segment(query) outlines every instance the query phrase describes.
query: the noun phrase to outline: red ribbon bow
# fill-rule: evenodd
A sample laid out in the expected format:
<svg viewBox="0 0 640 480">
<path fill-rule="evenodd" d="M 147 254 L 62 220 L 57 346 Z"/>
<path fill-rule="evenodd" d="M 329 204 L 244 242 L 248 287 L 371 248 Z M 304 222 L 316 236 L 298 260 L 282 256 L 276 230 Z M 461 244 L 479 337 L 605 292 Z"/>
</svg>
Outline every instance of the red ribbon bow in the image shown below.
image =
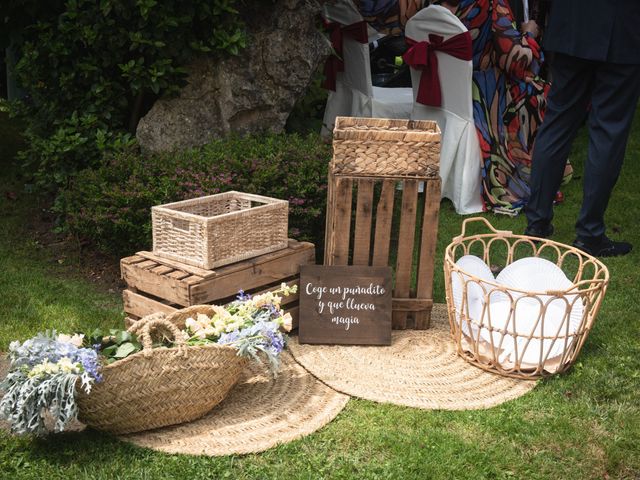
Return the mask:
<svg viewBox="0 0 640 480">
<path fill-rule="evenodd" d="M 420 81 L 417 98 L 417 102 L 426 105 L 440 107 L 442 103 L 441 87 L 438 72 L 438 61 L 435 52 L 440 51 L 460 59 L 470 61 L 473 57 L 471 36 L 469 32 L 463 32 L 444 41 L 442 36 L 434 34 L 429 34 L 429 41 L 417 42 L 407 37 L 405 39 L 410 48 L 403 54 L 403 59 L 409 66 L 422 71 Z"/>
<path fill-rule="evenodd" d="M 324 89 L 336 90 L 336 84 L 337 72 L 344 72 L 343 45 L 343 40 L 345 36 L 364 44 L 368 43 L 367 24 L 365 21 L 357 22 L 346 26 L 338 23 L 331 23 L 324 21 L 325 28 L 330 34 L 330 38 L 334 53 L 326 60 L 324 72 L 325 79 L 322 85 Z"/>
</svg>

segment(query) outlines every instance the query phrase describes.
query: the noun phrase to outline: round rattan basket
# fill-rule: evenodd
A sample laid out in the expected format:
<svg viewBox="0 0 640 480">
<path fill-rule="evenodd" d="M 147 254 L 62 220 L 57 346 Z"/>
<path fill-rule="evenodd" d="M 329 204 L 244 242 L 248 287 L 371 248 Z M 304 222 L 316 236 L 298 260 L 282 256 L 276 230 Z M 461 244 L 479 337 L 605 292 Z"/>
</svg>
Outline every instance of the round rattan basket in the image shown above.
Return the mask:
<svg viewBox="0 0 640 480">
<path fill-rule="evenodd" d="M 202 417 L 224 399 L 240 377 L 247 360 L 237 355 L 237 349 L 229 346 L 210 345 L 200 346 L 186 346 L 179 327 L 187 317 L 194 314 L 180 310 L 165 318 L 164 314 L 153 314 L 143 318 L 130 327 L 129 331 L 136 334 L 143 345 L 143 350 L 128 357 L 106 366 L 102 369 L 103 381 L 95 384 L 89 394 L 78 388 L 77 399 L 80 421 L 94 428 L 116 434 L 132 433 L 190 421 Z M 161 333 L 172 335 L 177 346 L 172 348 L 152 348 L 152 337 Z M 209 313 L 211 306 L 191 307 L 191 312 Z"/>
<path fill-rule="evenodd" d="M 540 239 L 496 230 L 485 218 L 469 218 L 463 222 L 461 234 L 453 239 L 445 251 L 444 266 L 446 295 L 451 333 L 459 355 L 469 362 L 483 369 L 511 377 L 533 379 L 566 371 L 575 361 L 592 327 L 608 285 L 609 273 L 605 265 L 596 258 L 570 246 L 546 239 Z M 553 288 L 553 279 L 549 279 L 547 286 L 536 291 L 529 291 L 500 283 L 492 275 L 488 278 L 462 268 L 456 262 L 466 255 L 477 256 L 495 272 L 520 259 L 534 257 L 546 259 L 560 268 L 567 286 L 560 289 Z M 467 235 L 467 228 L 470 222 L 482 222 L 490 229 L 488 233 Z"/>
</svg>

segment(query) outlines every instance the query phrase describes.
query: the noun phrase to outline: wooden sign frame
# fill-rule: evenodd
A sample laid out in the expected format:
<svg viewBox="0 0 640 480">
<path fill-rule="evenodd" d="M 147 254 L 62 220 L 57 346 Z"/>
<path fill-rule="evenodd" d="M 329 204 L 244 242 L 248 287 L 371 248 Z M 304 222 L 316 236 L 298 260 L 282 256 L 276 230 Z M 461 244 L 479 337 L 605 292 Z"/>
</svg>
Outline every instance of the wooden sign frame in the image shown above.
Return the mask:
<svg viewBox="0 0 640 480">
<path fill-rule="evenodd" d="M 299 304 L 300 308 L 298 331 L 300 343 L 321 344 L 374 345 L 391 345 L 392 311 L 392 292 L 391 267 L 302 265 L 300 271 Z"/>
</svg>

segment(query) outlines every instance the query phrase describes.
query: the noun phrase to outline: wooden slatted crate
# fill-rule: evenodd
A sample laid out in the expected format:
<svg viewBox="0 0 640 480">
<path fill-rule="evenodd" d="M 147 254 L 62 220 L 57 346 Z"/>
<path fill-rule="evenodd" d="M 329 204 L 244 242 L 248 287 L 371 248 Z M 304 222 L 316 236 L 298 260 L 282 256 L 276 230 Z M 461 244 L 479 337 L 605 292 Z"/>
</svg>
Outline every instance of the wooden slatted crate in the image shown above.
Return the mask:
<svg viewBox="0 0 640 480">
<path fill-rule="evenodd" d="M 392 266 L 394 270 L 393 310 L 392 321 L 393 328 L 404 329 L 411 325 L 417 329 L 429 328 L 433 297 L 432 293 L 440 198 L 439 160 L 441 134 L 436 122 L 346 117 L 337 117 L 333 138 L 334 153 L 329 172 L 324 265 L 351 265 Z M 398 210 L 397 238 L 394 238 L 394 210 Z M 395 208 L 396 197 L 402 195 L 399 200 Z M 424 193 L 420 192 L 422 182 Z"/>
<path fill-rule="evenodd" d="M 315 247 L 311 243 L 289 240 L 288 248 L 221 267 L 214 270 L 206 270 L 172 261 L 144 251 L 121 260 L 121 275 L 127 286 L 123 293 L 124 306 L 128 324 L 146 315 L 156 312 L 170 313 L 183 307 L 200 304 L 214 303 L 222 305 L 233 301 L 240 289 L 253 294 L 275 289 L 283 282 L 292 285 L 298 285 L 300 265 L 315 264 Z M 295 328 L 297 324 L 298 304 L 298 294 L 283 297 L 283 308 L 293 316 Z"/>
</svg>

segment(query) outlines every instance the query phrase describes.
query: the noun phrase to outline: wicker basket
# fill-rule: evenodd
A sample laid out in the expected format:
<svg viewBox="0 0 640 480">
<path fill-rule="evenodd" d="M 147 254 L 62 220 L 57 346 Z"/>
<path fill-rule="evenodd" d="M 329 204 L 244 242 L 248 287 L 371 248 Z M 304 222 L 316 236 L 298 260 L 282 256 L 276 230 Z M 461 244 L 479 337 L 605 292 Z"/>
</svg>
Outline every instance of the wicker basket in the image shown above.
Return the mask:
<svg viewBox="0 0 640 480">
<path fill-rule="evenodd" d="M 94 385 L 89 395 L 79 388 L 77 395 L 80 421 L 94 428 L 116 434 L 132 433 L 195 420 L 208 412 L 223 400 L 238 380 L 247 360 L 237 355 L 237 349 L 227 346 L 210 345 L 202 346 L 184 346 L 182 334 L 176 325 L 185 320 L 180 318 L 184 311 L 179 311 L 165 319 L 164 314 L 152 314 L 136 322 L 129 330 L 138 335 L 144 350 L 102 368 L 103 381 Z M 152 332 L 162 330 L 172 334 L 179 346 L 174 348 L 152 348 Z"/>
<path fill-rule="evenodd" d="M 288 243 L 288 201 L 231 191 L 224 193 L 152 207 L 153 245 L 153 254 L 206 269 L 228 264 L 286 248 Z"/>
<path fill-rule="evenodd" d="M 335 175 L 345 175 L 424 179 L 437 177 L 439 169 L 441 133 L 436 122 L 432 121 L 345 117 L 337 117 L 335 126 L 333 140 L 334 154 L 330 171 Z"/>
<path fill-rule="evenodd" d="M 566 371 L 575 361 L 592 327 L 608 285 L 609 273 L 605 265 L 597 259 L 577 249 L 554 241 L 513 234 L 508 231 L 497 231 L 485 218 L 470 218 L 463 222 L 461 235 L 455 238 L 445 251 L 444 268 L 447 301 L 451 331 L 459 355 L 469 362 L 486 370 L 517 378 L 536 378 Z M 481 258 L 493 270 L 502 268 L 521 258 L 530 257 L 544 258 L 556 264 L 571 282 L 571 288 L 534 292 L 507 287 L 462 270 L 455 262 L 464 255 L 474 255 Z M 491 233 L 465 235 L 468 222 L 485 222 Z M 473 295 L 481 299 L 482 310 L 471 315 L 470 302 Z M 500 306 L 506 320 L 497 321 L 497 315 L 491 316 L 497 301 L 504 302 Z M 461 300 L 454 301 L 453 281 L 461 284 Z M 524 311 L 524 307 L 528 308 L 529 315 L 515 315 Z"/>
</svg>

